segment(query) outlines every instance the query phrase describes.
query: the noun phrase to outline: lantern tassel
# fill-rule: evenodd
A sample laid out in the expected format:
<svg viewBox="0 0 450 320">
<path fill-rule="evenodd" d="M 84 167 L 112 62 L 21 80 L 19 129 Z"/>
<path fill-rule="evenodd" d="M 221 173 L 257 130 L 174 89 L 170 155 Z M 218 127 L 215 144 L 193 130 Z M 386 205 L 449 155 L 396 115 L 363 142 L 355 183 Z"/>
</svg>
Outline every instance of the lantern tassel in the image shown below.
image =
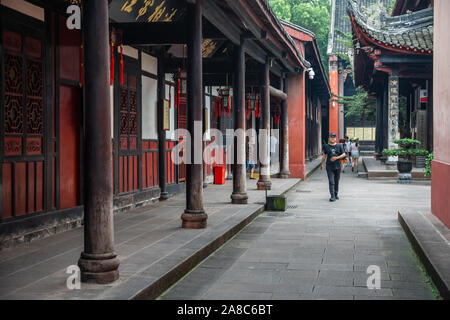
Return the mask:
<svg viewBox="0 0 450 320">
<path fill-rule="evenodd" d="M 121 44 L 120 47 L 120 56 L 121 54 L 120 61 L 120 84 L 124 84 L 124 69 L 123 52 L 123 44 Z"/>
<path fill-rule="evenodd" d="M 177 87 L 177 105 L 176 107 L 178 108 L 180 104 L 181 90 L 181 86 L 180 71 L 179 72 L 177 82 L 178 82 Z"/>
<path fill-rule="evenodd" d="M 231 117 L 231 96 L 232 95 L 228 94 L 228 113 L 230 119 Z"/>
</svg>

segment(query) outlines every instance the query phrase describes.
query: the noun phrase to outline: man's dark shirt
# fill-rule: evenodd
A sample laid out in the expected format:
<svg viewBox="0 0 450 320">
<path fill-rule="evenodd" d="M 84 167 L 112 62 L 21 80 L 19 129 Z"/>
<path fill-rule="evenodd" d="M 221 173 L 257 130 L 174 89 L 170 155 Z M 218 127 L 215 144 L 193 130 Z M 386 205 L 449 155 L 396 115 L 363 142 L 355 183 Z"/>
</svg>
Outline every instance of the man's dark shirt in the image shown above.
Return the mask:
<svg viewBox="0 0 450 320">
<path fill-rule="evenodd" d="M 344 148 L 342 144 L 337 144 L 333 146 L 329 145 L 330 144 L 325 144 L 323 149 L 323 153 L 327 155 L 326 168 L 329 169 L 339 169 L 341 168 L 339 160 L 335 160 L 333 163 L 331 160 L 332 157 L 337 157 L 345 153 L 345 152 Z"/>
</svg>

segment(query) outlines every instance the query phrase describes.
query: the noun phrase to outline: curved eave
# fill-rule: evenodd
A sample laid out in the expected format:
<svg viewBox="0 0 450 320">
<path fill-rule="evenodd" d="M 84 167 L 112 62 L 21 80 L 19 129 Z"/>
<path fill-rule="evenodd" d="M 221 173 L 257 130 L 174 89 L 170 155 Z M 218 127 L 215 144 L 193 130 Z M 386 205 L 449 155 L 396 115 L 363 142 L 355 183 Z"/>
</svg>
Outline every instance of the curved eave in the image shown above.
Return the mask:
<svg viewBox="0 0 450 320">
<path fill-rule="evenodd" d="M 373 38 L 372 36 L 365 31 L 365 29 L 358 24 L 353 13 L 349 13 L 354 33 L 362 43 L 372 44 L 386 50 L 404 54 L 423 55 L 430 56 L 428 55 L 433 55 L 433 50 L 429 49 L 430 50 L 423 49 L 413 48 L 406 46 L 389 43 L 384 42 L 378 39 Z"/>
</svg>

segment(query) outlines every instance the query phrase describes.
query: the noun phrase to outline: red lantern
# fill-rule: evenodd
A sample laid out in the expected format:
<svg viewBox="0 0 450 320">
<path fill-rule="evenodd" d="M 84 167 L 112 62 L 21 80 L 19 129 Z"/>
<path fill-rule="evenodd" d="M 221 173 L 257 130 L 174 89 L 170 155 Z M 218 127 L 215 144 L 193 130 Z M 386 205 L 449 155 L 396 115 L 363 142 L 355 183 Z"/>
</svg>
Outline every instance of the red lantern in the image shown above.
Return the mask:
<svg viewBox="0 0 450 320">
<path fill-rule="evenodd" d="M 226 113 L 226 108 L 228 108 L 228 114 L 231 119 L 232 99 L 232 88 L 224 88 L 222 89 L 218 89 L 218 93 L 219 97 L 220 107 L 223 107 L 223 114 L 225 117 Z M 221 109 L 220 112 L 219 114 L 221 114 Z"/>
</svg>

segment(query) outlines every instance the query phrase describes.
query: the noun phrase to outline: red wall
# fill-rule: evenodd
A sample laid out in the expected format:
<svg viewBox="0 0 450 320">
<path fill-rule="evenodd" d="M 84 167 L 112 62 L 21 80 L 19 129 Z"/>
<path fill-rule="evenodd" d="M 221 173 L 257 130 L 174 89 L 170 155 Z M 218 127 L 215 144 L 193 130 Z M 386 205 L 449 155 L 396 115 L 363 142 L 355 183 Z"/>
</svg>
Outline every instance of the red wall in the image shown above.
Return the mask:
<svg viewBox="0 0 450 320">
<path fill-rule="evenodd" d="M 443 223 L 450 227 L 450 141 L 450 85 L 448 81 L 448 76 L 450 73 L 450 59 L 448 53 L 450 50 L 450 38 L 447 31 L 450 30 L 450 19 L 448 19 L 448 12 L 450 12 L 450 1 L 445 0 L 435 1 L 435 18 L 434 26 L 435 38 L 440 40 L 434 42 L 434 77 L 433 110 L 434 138 L 434 160 L 432 166 L 432 174 L 431 201 L 432 213 L 438 217 Z"/>
<path fill-rule="evenodd" d="M 305 165 L 305 84 L 305 72 L 301 75 L 288 78 L 288 108 L 289 130 L 289 167 L 292 178 L 298 178 L 305 179 L 306 174 Z"/>
<path fill-rule="evenodd" d="M 333 106 L 333 96 L 330 101 L 329 110 L 329 132 L 334 133 L 338 136 L 337 138 L 339 139 L 339 124 L 339 105 L 336 100 L 334 108 Z M 333 64 L 337 63 L 337 56 L 330 56 L 330 65 L 329 72 L 330 78 L 329 80 L 332 94 L 338 95 L 339 91 L 339 87 L 338 74 L 337 65 L 334 66 Z"/>
</svg>

